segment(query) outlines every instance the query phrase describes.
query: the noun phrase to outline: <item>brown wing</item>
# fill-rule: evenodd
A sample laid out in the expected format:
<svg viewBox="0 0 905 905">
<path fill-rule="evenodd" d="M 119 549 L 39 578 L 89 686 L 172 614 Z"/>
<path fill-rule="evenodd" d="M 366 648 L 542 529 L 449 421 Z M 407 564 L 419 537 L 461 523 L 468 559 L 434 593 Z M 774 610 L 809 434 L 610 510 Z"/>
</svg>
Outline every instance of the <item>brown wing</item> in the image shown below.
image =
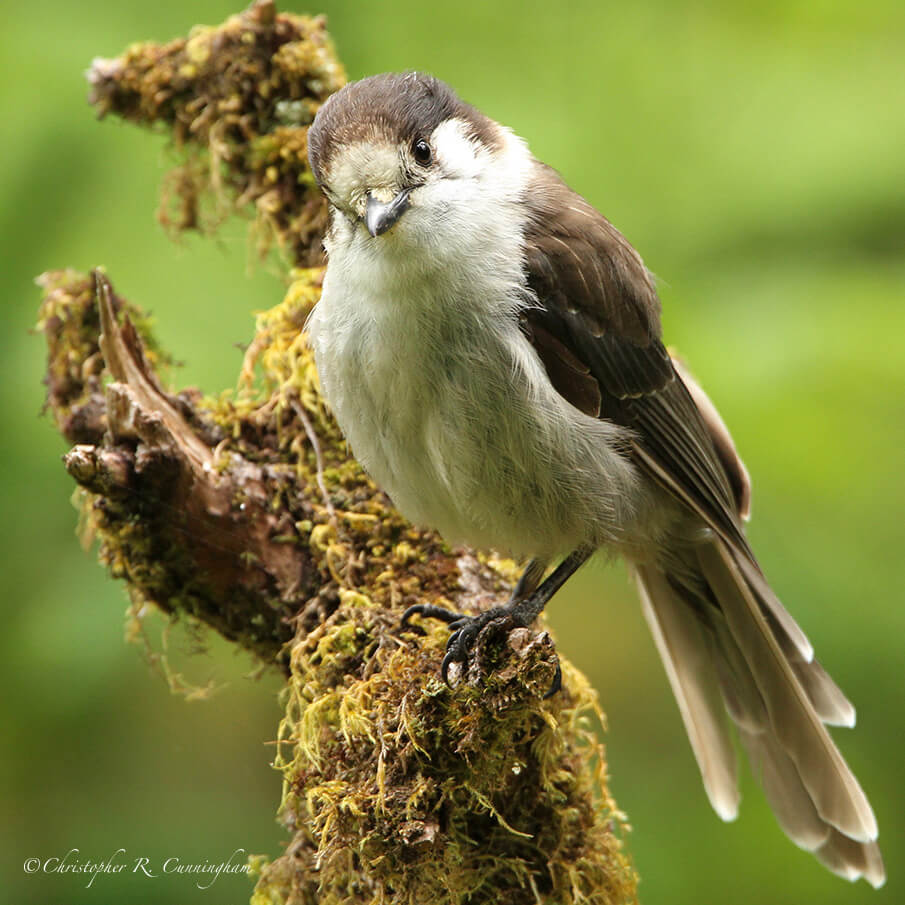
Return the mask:
<svg viewBox="0 0 905 905">
<path fill-rule="evenodd" d="M 564 183 L 553 170 L 540 163 L 527 199 L 532 211 L 525 247 L 528 284 L 538 302 L 522 311 L 522 327 L 544 364 L 553 385 L 561 395 L 582 411 L 624 425 L 633 431 L 632 453 L 643 469 L 710 524 L 719 535 L 746 554 L 751 555 L 738 518 L 747 502 L 729 476 L 713 436 L 660 339 L 659 302 L 652 279 L 639 256 L 614 226 Z"/>
</svg>

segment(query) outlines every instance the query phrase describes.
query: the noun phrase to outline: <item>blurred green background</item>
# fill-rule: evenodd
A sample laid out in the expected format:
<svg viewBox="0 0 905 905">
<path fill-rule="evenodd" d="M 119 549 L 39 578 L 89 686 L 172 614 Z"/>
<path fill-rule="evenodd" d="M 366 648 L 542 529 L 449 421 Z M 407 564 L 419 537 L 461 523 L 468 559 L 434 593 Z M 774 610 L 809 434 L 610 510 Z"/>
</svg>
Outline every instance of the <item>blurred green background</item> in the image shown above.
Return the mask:
<svg viewBox="0 0 905 905">
<path fill-rule="evenodd" d="M 647 903 L 898 903 L 905 901 L 903 780 L 905 591 L 905 354 L 905 8 L 899 0 L 792 0 L 693 5 L 647 0 L 631 3 L 329 2 L 307 9 L 293 0 L 294 11 L 324 12 L 351 78 L 389 69 L 424 68 L 451 82 L 465 98 L 513 128 L 626 233 L 661 279 L 666 333 L 718 404 L 755 479 L 753 543 L 773 584 L 813 639 L 822 660 L 859 707 L 859 727 L 836 735 L 876 808 L 890 880 L 880 893 L 834 878 L 784 839 L 747 772 L 740 820 L 723 826 L 708 805 L 670 692 L 622 566 L 593 565 L 556 599 L 549 612 L 562 651 L 590 674 L 609 716 L 608 749 L 613 791 L 635 827 L 629 839 Z M 84 70 L 94 55 L 113 56 L 134 40 L 178 37 L 196 22 L 216 23 L 238 9 L 225 1 L 85 4 L 48 0 L 4 9 L 0 191 L 3 301 L 0 470 L 3 630 L 0 636 L 2 715 L 0 861 L 6 901 L 22 903 L 240 903 L 248 900 L 248 881 L 222 877 L 207 891 L 183 877 L 102 876 L 87 890 L 83 878 L 24 874 L 24 859 L 80 852 L 101 860 L 122 847 L 132 857 L 224 860 L 237 848 L 276 855 L 286 834 L 272 819 L 280 794 L 279 776 L 269 767 L 279 711 L 276 677 L 245 678 L 254 665 L 213 638 L 207 656 L 192 656 L 188 639 L 174 641 L 174 660 L 192 679 L 226 685 L 207 703 L 174 697 L 123 636 L 124 592 L 78 546 L 61 441 L 41 410 L 42 339 L 29 333 L 40 295 L 30 280 L 48 267 L 105 265 L 120 291 L 155 312 L 159 338 L 185 365 L 176 379 L 213 391 L 233 385 L 253 312 L 281 299 L 281 281 L 268 268 L 251 268 L 243 227 L 232 227 L 214 241 L 190 236 L 173 245 L 154 222 L 157 187 L 168 162 L 163 140 L 111 120 L 98 124 L 85 102 Z"/>
</svg>

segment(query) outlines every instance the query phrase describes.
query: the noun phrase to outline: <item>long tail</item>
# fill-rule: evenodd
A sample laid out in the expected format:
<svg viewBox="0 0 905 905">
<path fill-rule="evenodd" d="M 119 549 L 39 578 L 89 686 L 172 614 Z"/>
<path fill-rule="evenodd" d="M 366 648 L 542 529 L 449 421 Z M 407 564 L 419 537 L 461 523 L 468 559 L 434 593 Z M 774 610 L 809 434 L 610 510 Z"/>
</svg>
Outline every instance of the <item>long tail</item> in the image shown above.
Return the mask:
<svg viewBox="0 0 905 905">
<path fill-rule="evenodd" d="M 635 567 L 645 613 L 675 695 L 711 803 L 720 817 L 730 821 L 737 816 L 739 798 L 735 755 L 730 728 L 733 724 L 781 827 L 796 845 L 813 853 L 829 870 L 852 881 L 862 876 L 875 888 L 885 883 L 885 870 L 877 843 L 877 823 L 866 797 L 823 724 L 854 726 L 855 709 L 814 658 L 811 645 L 750 560 L 733 552 L 720 540 L 697 547 L 678 578 L 650 565 Z"/>
</svg>

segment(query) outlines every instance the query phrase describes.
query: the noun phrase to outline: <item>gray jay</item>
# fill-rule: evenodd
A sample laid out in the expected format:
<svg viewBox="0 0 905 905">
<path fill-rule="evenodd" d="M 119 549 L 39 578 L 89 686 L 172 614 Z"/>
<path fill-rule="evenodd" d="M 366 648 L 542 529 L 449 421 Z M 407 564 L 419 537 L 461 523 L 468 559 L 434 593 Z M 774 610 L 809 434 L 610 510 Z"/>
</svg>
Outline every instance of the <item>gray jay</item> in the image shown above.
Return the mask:
<svg viewBox="0 0 905 905">
<path fill-rule="evenodd" d="M 738 807 L 737 767 L 730 727 L 734 726 L 784 832 L 838 875 L 880 886 L 885 878 L 872 808 L 824 725 L 854 725 L 855 709 L 816 660 L 810 642 L 768 585 L 745 536 L 751 484 L 728 431 L 708 397 L 663 345 L 655 283 L 634 248 L 600 213 L 532 155 L 523 140 L 459 99 L 448 86 L 427 74 L 381 74 L 346 86 L 323 105 L 307 135 L 310 165 L 329 202 L 328 265 L 322 295 L 307 324 L 323 390 L 356 457 L 409 520 L 438 529 L 447 540 L 505 551 L 531 559 L 508 604 L 470 618 L 425 604 L 408 611 L 449 621 L 451 634 L 443 667 L 468 663 L 479 631 L 491 621 L 526 627 L 590 553 L 602 547 L 625 556 L 636 579 L 644 611 L 680 709 L 710 802 L 723 820 L 735 819 Z"/>
</svg>

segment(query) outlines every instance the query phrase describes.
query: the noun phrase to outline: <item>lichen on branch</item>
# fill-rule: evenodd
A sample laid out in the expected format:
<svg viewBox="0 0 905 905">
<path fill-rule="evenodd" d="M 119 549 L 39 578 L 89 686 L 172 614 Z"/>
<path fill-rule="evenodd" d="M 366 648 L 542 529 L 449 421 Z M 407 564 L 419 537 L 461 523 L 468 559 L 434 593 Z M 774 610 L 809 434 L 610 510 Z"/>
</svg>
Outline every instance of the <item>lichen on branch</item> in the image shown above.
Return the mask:
<svg viewBox="0 0 905 905">
<path fill-rule="evenodd" d="M 491 625 L 479 638 L 474 666 L 450 688 L 438 679 L 447 630 L 435 622 L 401 629 L 400 614 L 412 603 L 431 603 L 470 613 L 505 602 L 517 572 L 515 564 L 494 555 L 447 546 L 437 534 L 408 525 L 353 459 L 323 398 L 303 326 L 321 292 L 321 267 L 293 269 L 286 298 L 258 319 L 234 394 L 168 390 L 162 372 L 167 362 L 139 308 L 116 294 L 105 274 L 45 273 L 39 325 L 48 342 L 47 406 L 71 448 L 63 462 L 79 486 L 84 529 L 99 540 L 101 561 L 125 584 L 137 608 L 155 605 L 174 617 L 212 628 L 286 674 L 284 715 L 277 732 L 276 764 L 284 778 L 279 818 L 293 835 L 285 854 L 260 868 L 254 903 L 320 905 L 396 903 L 600 903 L 634 903 L 636 879 L 622 846 L 624 820 L 607 792 L 604 756 L 592 724 L 603 718 L 584 676 L 563 660 L 564 691 L 546 700 L 558 659 L 545 625 L 505 633 Z M 322 21 L 280 14 L 265 0 L 219 27 L 195 30 L 187 41 L 135 46 L 116 61 L 95 65 L 95 104 L 143 124 L 165 123 L 207 176 L 227 170 L 235 201 L 261 202 L 258 153 L 268 134 L 293 129 L 292 148 L 304 148 L 306 125 L 280 126 L 275 114 L 282 101 L 298 102 L 305 118 L 342 79 L 323 56 L 329 46 Z M 296 262 L 310 261 L 318 234 L 306 210 L 323 209 L 302 155 L 283 159 L 296 176 L 285 181 L 277 224 Z M 303 80 L 297 90 L 277 78 L 277 59 L 315 60 L 335 81 Z M 236 76 L 243 90 L 225 94 L 228 128 L 202 117 L 217 95 L 203 80 Z M 293 231 L 304 217 L 311 230 L 305 239 Z"/>
</svg>

